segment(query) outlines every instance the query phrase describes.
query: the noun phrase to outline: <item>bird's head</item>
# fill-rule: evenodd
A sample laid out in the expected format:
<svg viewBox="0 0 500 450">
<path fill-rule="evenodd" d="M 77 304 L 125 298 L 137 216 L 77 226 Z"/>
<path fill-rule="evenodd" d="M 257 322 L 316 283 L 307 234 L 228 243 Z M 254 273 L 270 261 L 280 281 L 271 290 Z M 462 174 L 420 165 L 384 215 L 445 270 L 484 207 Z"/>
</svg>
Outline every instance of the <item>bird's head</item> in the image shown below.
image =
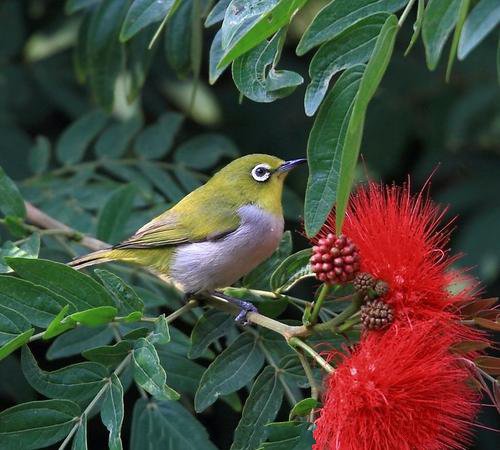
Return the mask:
<svg viewBox="0 0 500 450">
<path fill-rule="evenodd" d="M 298 159 L 287 161 L 267 154 L 251 154 L 236 159 L 220 170 L 210 181 L 213 186 L 222 189 L 238 204 L 255 204 L 273 213 L 281 213 L 281 199 L 284 180 L 290 170 L 307 161 L 303 159 Z"/>
</svg>

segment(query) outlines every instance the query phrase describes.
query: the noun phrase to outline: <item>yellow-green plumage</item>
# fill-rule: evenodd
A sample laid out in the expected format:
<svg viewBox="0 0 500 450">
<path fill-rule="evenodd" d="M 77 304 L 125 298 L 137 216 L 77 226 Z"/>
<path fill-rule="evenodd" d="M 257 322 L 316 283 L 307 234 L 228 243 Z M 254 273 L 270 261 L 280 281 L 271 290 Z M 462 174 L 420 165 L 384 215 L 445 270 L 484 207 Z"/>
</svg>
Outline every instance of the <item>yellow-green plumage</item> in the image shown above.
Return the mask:
<svg viewBox="0 0 500 450">
<path fill-rule="evenodd" d="M 222 267 L 227 267 L 221 264 L 222 253 L 230 251 L 235 260 L 234 264 L 238 264 L 238 240 L 234 238 L 240 233 L 246 245 L 243 254 L 252 256 L 249 247 L 249 235 L 261 227 L 260 234 L 269 228 L 272 233 L 276 232 L 274 222 L 283 224 L 281 200 L 284 179 L 288 169 L 280 169 L 286 166 L 284 160 L 268 155 L 254 154 L 242 157 L 230 163 L 213 176 L 207 183 L 189 194 L 171 208 L 142 227 L 130 238 L 108 250 L 99 251 L 75 260 L 71 263 L 76 269 L 113 260 L 129 262 L 149 267 L 168 277 L 173 277 L 173 266 L 178 262 L 183 267 L 180 260 L 186 250 L 201 252 L 206 249 L 207 257 L 213 257 L 213 263 L 209 269 L 218 264 Z M 269 177 L 263 181 L 257 181 L 254 171 L 257 166 L 269 168 Z M 261 250 L 256 244 L 256 255 Z M 220 247 L 221 256 L 216 255 Z M 271 225 L 264 224 L 267 219 Z M 200 281 L 196 286 L 204 284 Z"/>
</svg>

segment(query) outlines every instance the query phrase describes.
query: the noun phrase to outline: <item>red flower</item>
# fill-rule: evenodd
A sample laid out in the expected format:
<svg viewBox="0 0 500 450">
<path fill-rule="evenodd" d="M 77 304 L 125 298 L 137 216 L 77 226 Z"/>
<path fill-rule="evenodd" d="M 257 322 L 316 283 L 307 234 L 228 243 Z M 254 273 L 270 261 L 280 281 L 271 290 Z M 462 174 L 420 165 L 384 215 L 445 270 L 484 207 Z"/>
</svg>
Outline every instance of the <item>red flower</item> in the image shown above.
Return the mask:
<svg viewBox="0 0 500 450">
<path fill-rule="evenodd" d="M 360 188 L 350 199 L 342 234 L 351 239 L 359 251 L 360 259 L 360 271 L 370 273 L 375 277 L 388 283 L 389 291 L 383 300 L 393 307 L 395 312 L 395 321 L 404 321 L 408 323 L 413 319 L 427 319 L 462 299 L 461 295 L 452 295 L 447 289 L 453 277 L 447 272 L 456 258 L 449 256 L 448 244 L 450 228 L 449 224 L 441 225 L 446 210 L 436 205 L 421 193 L 415 196 L 410 195 L 408 186 L 398 187 L 370 183 L 365 187 Z M 333 211 L 319 234 L 311 241 L 315 242 L 331 233 L 335 234 L 335 215 Z"/>
<path fill-rule="evenodd" d="M 478 395 L 467 384 L 470 374 L 457 355 L 450 353 L 449 346 L 457 339 L 448 332 L 443 333 L 439 324 L 429 321 L 419 322 L 412 327 L 392 327 L 383 334 L 368 333 L 351 355 L 331 355 L 341 359 L 339 366 L 326 380 L 326 391 L 314 435 L 316 442 L 312 450 L 429 450 L 464 449 L 469 441 L 471 424 L 477 412 Z"/>
</svg>

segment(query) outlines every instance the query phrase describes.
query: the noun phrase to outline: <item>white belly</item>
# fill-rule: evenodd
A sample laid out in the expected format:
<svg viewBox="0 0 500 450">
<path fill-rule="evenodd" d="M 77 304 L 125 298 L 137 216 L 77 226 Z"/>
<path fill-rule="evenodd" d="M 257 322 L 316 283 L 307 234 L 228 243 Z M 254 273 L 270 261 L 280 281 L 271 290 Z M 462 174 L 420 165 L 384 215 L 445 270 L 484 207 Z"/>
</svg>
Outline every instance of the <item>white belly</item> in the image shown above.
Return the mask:
<svg viewBox="0 0 500 450">
<path fill-rule="evenodd" d="M 175 253 L 171 268 L 170 275 L 175 281 L 180 284 L 185 292 L 191 293 L 210 290 L 231 285 L 258 265 L 272 254 L 277 247 L 282 237 L 284 224 L 282 216 L 276 216 L 266 212 L 254 205 L 245 205 L 238 210 L 241 222 L 237 230 L 218 240 L 181 245 Z"/>
</svg>

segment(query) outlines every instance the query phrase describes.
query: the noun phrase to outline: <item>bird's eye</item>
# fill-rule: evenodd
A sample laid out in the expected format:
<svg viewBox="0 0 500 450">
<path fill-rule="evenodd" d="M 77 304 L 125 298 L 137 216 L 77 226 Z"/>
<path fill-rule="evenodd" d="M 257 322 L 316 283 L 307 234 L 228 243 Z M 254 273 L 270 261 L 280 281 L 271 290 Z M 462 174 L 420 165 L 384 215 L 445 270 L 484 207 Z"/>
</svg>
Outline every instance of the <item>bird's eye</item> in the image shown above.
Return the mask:
<svg viewBox="0 0 500 450">
<path fill-rule="evenodd" d="M 259 182 L 263 182 L 268 180 L 271 174 L 270 167 L 265 164 L 262 164 L 255 166 L 252 171 L 251 174 L 254 179 Z"/>
</svg>

